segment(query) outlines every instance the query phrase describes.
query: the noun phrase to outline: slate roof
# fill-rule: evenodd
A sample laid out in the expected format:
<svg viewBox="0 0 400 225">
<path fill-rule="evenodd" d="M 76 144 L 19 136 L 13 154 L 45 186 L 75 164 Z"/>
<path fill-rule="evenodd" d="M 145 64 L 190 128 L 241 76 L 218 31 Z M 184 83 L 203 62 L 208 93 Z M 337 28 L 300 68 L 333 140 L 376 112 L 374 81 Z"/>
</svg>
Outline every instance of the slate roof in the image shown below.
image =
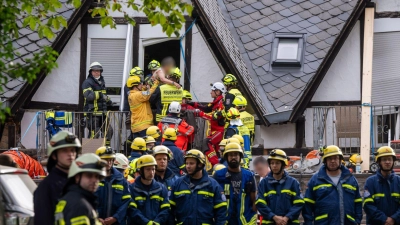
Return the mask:
<svg viewBox="0 0 400 225">
<path fill-rule="evenodd" d="M 292 110 L 307 85 L 313 77 L 357 4 L 357 0 L 214 0 L 198 0 L 213 27 L 217 31 L 219 38 L 223 40 L 225 48 L 238 49 L 240 56 L 231 54 L 235 64 L 244 68 L 238 69 L 246 81 L 250 77 L 257 90 L 267 115 Z M 305 54 L 303 58 L 304 62 L 301 70 L 285 69 L 271 70 L 270 65 L 272 45 L 275 33 L 298 33 L 306 35 Z M 229 33 L 224 31 L 229 27 Z M 233 41 L 232 43 L 224 43 Z"/>
<path fill-rule="evenodd" d="M 40 38 L 37 32 L 30 29 L 29 26 L 23 28 L 22 24 L 24 17 L 16 21 L 19 28 L 19 37 L 13 41 L 13 46 L 16 52 L 20 54 L 14 54 L 14 58 L 8 62 L 20 63 L 22 65 L 26 65 L 26 59 L 32 58 L 34 53 L 38 53 L 44 46 L 48 46 L 52 45 L 56 38 L 60 33 L 62 29 L 55 31 L 55 36 L 51 41 L 46 38 Z M 3 85 L 3 91 L 0 95 L 1 98 L 6 98 L 2 100 L 12 99 L 24 85 L 25 81 L 21 78 L 15 79 L 10 78 L 7 83 L 8 84 Z M 71 4 L 67 4 L 67 0 L 60 0 L 62 3 L 62 7 L 55 12 L 56 13 L 50 15 L 61 15 L 68 21 L 74 13 L 75 9 Z"/>
</svg>

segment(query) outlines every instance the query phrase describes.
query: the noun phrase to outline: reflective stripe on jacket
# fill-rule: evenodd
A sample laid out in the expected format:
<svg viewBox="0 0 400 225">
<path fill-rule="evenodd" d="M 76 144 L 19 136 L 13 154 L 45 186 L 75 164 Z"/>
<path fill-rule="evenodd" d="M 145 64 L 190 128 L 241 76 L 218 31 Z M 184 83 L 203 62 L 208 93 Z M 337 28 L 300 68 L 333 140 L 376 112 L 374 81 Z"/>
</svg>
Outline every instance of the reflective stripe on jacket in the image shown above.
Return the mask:
<svg viewBox="0 0 400 225">
<path fill-rule="evenodd" d="M 223 190 L 226 197 L 228 206 L 227 220 L 228 222 L 234 210 L 239 215 L 234 215 L 237 217 L 237 221 L 239 225 L 252 225 L 256 224 L 257 218 L 257 214 L 253 211 L 252 206 L 253 208 L 253 203 L 251 200 L 251 192 L 245 190 L 249 182 L 253 182 L 255 186 L 255 179 L 253 174 L 249 170 L 243 169 L 241 171 L 242 176 L 240 192 L 238 195 L 239 196 L 237 200 L 240 204 L 236 204 L 236 205 L 231 202 L 234 197 L 234 191 L 231 182 L 230 176 L 227 168 L 225 168 L 215 172 L 215 175 L 213 176 L 220 185 Z"/>
<path fill-rule="evenodd" d="M 360 224 L 362 219 L 362 199 L 360 195 L 358 183 L 356 179 L 347 168 L 341 165 L 341 175 L 338 184 L 334 184 L 327 174 L 325 164 L 320 169 L 318 173 L 314 174 L 308 183 L 308 187 L 304 198 L 305 204 L 303 215 L 306 225 L 312 224 L 317 225 L 324 224 L 322 225 L 335 224 L 339 225 L 356 224 Z"/>
<path fill-rule="evenodd" d="M 98 209 L 99 217 L 100 218 L 104 219 L 109 217 L 113 217 L 117 220 L 116 225 L 126 225 L 126 213 L 131 197 L 129 190 L 128 184 L 127 180 L 122 176 L 124 175 L 112 166 L 111 176 L 106 178 L 99 183 L 99 187 L 95 193 L 98 198 L 99 203 L 97 209 Z"/>
<path fill-rule="evenodd" d="M 207 224 L 212 225 L 225 225 L 226 221 L 227 206 L 226 199 L 220 186 L 214 179 L 208 176 L 207 172 L 203 168 L 203 175 L 198 184 L 196 185 L 191 184 L 189 175 L 182 176 L 173 184 L 170 197 L 171 209 L 172 213 L 176 220 L 176 224 L 187 225 L 203 225 Z"/>
<path fill-rule="evenodd" d="M 273 178 L 272 172 L 270 172 L 266 178 L 262 179 L 259 185 L 256 203 L 257 208 L 260 213 L 263 217 L 263 224 L 275 224 L 273 218 L 275 215 L 280 216 L 285 216 L 289 218 L 288 224 L 299 224 L 298 218 L 303 207 L 304 201 L 301 195 L 299 182 L 291 176 L 285 171 L 282 179 L 278 181 Z"/>
<path fill-rule="evenodd" d="M 160 183 L 154 180 L 152 182 L 148 191 L 141 181 L 140 175 L 133 184 L 129 187 L 132 198 L 129 207 L 129 219 L 131 224 L 144 225 L 151 224 L 155 224 L 164 225 L 167 221 L 169 216 L 170 210 L 170 205 L 168 197 L 168 192 L 166 188 Z"/>
<path fill-rule="evenodd" d="M 175 85 L 165 84 L 164 84 L 159 87 L 159 92 L 155 94 L 158 96 L 153 96 L 151 101 L 156 101 L 157 110 L 156 111 L 156 121 L 158 122 L 168 114 L 168 111 L 169 105 L 172 101 L 176 101 L 177 102 L 182 103 L 183 93 L 183 88 L 177 89 Z"/>
<path fill-rule="evenodd" d="M 84 107 L 83 111 L 86 112 L 91 112 L 95 115 L 102 115 L 103 111 L 107 111 L 107 106 L 106 102 L 102 96 L 104 94 L 106 94 L 106 89 L 104 79 L 101 75 L 99 80 L 97 80 L 90 74 L 87 78 L 82 84 L 83 95 L 84 99 Z"/>
<path fill-rule="evenodd" d="M 394 224 L 400 224 L 400 177 L 393 172 L 386 178 L 382 176 L 381 172 L 379 169 L 376 174 L 367 178 L 364 189 L 364 210 L 367 216 L 367 224 L 384 224 L 388 217 L 392 218 L 397 222 Z"/>
</svg>

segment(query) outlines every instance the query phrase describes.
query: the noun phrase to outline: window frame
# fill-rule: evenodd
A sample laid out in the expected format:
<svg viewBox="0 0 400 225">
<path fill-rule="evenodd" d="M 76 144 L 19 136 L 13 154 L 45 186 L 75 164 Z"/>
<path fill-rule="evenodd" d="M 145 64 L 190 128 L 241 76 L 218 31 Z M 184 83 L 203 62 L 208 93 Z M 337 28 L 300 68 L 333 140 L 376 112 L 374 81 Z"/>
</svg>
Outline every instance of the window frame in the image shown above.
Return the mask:
<svg viewBox="0 0 400 225">
<path fill-rule="evenodd" d="M 272 55 L 271 66 L 276 67 L 301 67 L 303 62 L 304 49 L 305 43 L 305 36 L 304 34 L 282 33 L 276 33 L 272 44 Z M 281 39 L 296 39 L 298 40 L 298 44 L 297 59 L 278 59 L 277 57 L 279 44 Z"/>
</svg>

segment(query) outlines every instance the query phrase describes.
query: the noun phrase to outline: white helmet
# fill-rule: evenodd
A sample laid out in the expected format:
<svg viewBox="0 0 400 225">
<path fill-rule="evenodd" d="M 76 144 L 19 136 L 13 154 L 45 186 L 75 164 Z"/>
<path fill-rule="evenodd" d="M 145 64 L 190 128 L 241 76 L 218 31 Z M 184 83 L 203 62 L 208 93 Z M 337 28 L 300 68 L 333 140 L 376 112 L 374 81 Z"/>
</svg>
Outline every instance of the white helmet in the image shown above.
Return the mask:
<svg viewBox="0 0 400 225">
<path fill-rule="evenodd" d="M 90 70 L 101 70 L 99 71 L 103 72 L 103 68 L 101 64 L 98 62 L 93 62 L 90 66 Z"/>
<path fill-rule="evenodd" d="M 213 84 L 211 84 L 212 88 L 211 86 L 211 90 L 219 90 L 224 94 L 226 92 L 226 88 L 225 88 L 224 84 L 223 84 L 220 82 L 216 82 Z"/>
<path fill-rule="evenodd" d="M 173 101 L 173 102 L 170 103 L 168 111 L 170 112 L 168 113 L 180 113 L 181 111 L 181 104 L 178 102 Z"/>
<path fill-rule="evenodd" d="M 128 159 L 124 154 L 120 153 L 116 153 L 116 157 L 114 161 L 114 167 L 118 169 L 125 169 L 130 168 L 129 164 L 129 160 Z"/>
</svg>

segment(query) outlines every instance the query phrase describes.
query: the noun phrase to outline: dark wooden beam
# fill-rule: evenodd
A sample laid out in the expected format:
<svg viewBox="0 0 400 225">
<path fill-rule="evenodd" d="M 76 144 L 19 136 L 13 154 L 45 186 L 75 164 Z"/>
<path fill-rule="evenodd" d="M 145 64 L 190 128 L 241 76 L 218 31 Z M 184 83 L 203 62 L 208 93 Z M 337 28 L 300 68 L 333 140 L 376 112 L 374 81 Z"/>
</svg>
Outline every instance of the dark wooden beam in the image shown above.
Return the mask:
<svg viewBox="0 0 400 225">
<path fill-rule="evenodd" d="M 375 12 L 375 19 L 384 18 L 400 18 L 400 12 Z"/>
<path fill-rule="evenodd" d="M 68 29 L 64 28 L 53 43 L 52 46 L 56 52 L 61 53 L 65 46 L 68 42 L 79 24 L 81 20 L 87 12 L 90 7 L 92 0 L 85 0 L 80 8 L 76 10 L 70 19 L 68 25 Z M 32 84 L 25 83 L 21 89 L 19 94 L 15 98 L 11 105 L 11 114 L 14 114 L 21 109 L 26 105 L 30 103 L 33 96 L 44 80 L 47 74 L 44 72 L 40 72 L 37 77 L 37 79 L 32 82 Z"/>
<path fill-rule="evenodd" d="M 295 147 L 298 148 L 302 148 L 304 146 L 305 138 L 305 117 L 303 116 L 296 121 L 296 143 Z"/>
<path fill-rule="evenodd" d="M 83 109 L 84 108 L 80 108 L 78 104 L 57 103 L 47 102 L 42 102 L 32 101 L 24 108 L 27 109 L 48 110 L 51 109 L 56 110 L 75 111 L 82 111 Z"/>
<path fill-rule="evenodd" d="M 185 52 L 184 50 L 185 58 L 185 62 L 184 81 L 184 88 L 189 91 L 190 91 L 191 70 L 191 66 L 192 46 L 192 29 L 186 33 L 185 38 Z M 188 30 L 192 23 L 193 22 L 186 21 L 185 28 L 185 30 Z"/>
<path fill-rule="evenodd" d="M 81 89 L 81 85 L 85 80 L 88 72 L 87 71 L 87 49 L 88 29 L 88 24 L 82 21 L 81 26 L 81 44 L 80 51 L 81 49 L 80 56 L 80 67 L 79 86 L 79 99 L 78 108 L 82 110 L 83 110 L 84 104 L 83 90 Z"/>
<path fill-rule="evenodd" d="M 310 102 L 307 106 L 307 108 L 311 107 L 328 106 L 359 106 L 361 105 L 361 101 L 319 101 L 317 102 Z"/>
<path fill-rule="evenodd" d="M 137 65 L 138 65 L 139 61 L 139 50 L 140 28 L 139 21 L 136 19 L 135 18 L 137 25 L 133 27 L 133 32 L 132 49 L 132 65 L 133 67 Z"/>
<path fill-rule="evenodd" d="M 12 125 L 8 125 L 8 148 L 18 147 L 16 145 L 16 128 L 15 124 L 10 124 Z"/>
<path fill-rule="evenodd" d="M 91 16 L 87 16 L 83 18 L 82 21 L 89 24 L 100 24 L 100 18 L 96 17 L 97 18 L 92 18 Z M 150 24 L 150 22 L 147 17 L 133 17 L 135 20 L 137 25 L 138 24 Z M 113 17 L 114 20 L 116 24 L 126 24 L 128 23 L 126 19 L 123 17 Z M 192 20 L 192 18 L 188 16 L 185 16 L 186 22 L 191 22 Z"/>
<path fill-rule="evenodd" d="M 323 61 L 317 70 L 315 75 L 306 87 L 304 91 L 303 95 L 301 95 L 299 100 L 293 108 L 293 112 L 289 120 L 289 121 L 294 122 L 303 114 L 307 106 L 311 100 L 325 76 L 344 43 L 361 15 L 364 11 L 366 4 L 366 0 L 359 0 L 348 20 L 345 24 L 338 36 L 325 57 Z"/>
</svg>

